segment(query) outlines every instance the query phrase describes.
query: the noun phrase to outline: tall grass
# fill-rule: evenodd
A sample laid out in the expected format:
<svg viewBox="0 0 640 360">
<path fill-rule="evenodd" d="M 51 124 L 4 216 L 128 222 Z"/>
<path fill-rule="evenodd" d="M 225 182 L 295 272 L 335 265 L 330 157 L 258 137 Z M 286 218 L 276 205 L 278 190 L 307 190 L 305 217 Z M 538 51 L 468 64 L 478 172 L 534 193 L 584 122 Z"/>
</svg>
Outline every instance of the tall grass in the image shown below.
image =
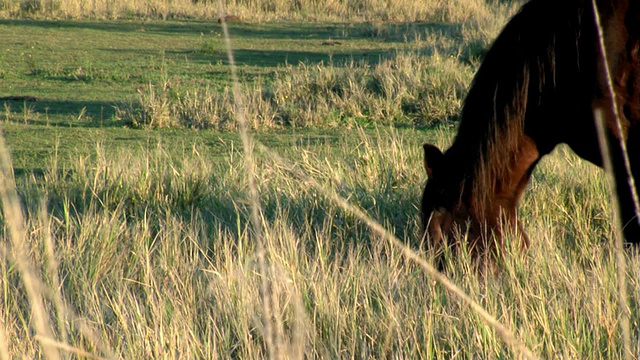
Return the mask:
<svg viewBox="0 0 640 360">
<path fill-rule="evenodd" d="M 56 17 L 80 19 L 85 18 L 108 18 L 112 19 L 136 17 L 165 19 L 172 18 L 185 18 L 216 19 L 224 15 L 234 15 L 245 21 L 253 22 L 283 20 L 338 21 L 392 21 L 463 22 L 471 19 L 490 18 L 493 14 L 490 8 L 509 6 L 516 1 L 457 0 L 453 1 L 439 0 L 418 1 L 396 0 L 387 1 L 375 0 L 300 0 L 296 1 L 278 0 L 141 0 L 3 0 L 0 4 L 0 14 L 12 17 Z"/>
<path fill-rule="evenodd" d="M 169 155 L 160 144 L 134 156 L 97 146 L 94 158 L 79 158 L 72 163 L 74 171 L 65 177 L 53 167 L 44 179 L 26 178 L 17 185 L 26 208 L 24 243 L 36 277 L 48 288 L 58 276 L 60 291 L 70 311 L 45 311 L 54 338 L 82 350 L 107 357 L 111 351 L 119 357 L 214 358 L 267 356 L 259 300 L 263 273 L 257 272 L 256 244 L 249 234 L 249 206 L 243 200 L 245 191 L 243 154 L 233 149 L 217 163 L 187 150 L 182 158 Z M 382 242 L 361 223 L 292 177 L 289 168 L 268 158 L 258 157 L 258 188 L 263 209 L 264 236 L 277 345 L 280 353 L 296 357 L 426 357 L 505 358 L 514 354 L 474 312 L 451 297 L 396 248 Z M 623 358 L 622 338 L 618 325 L 617 266 L 611 238 L 613 231 L 608 220 L 607 183 L 599 170 L 562 149 L 539 165 L 521 210 L 533 246 L 522 258 L 516 245 L 505 258 L 504 270 L 495 277 L 480 278 L 464 256 L 446 259 L 451 278 L 542 358 Z M 296 147 L 282 154 L 294 160 L 295 166 L 372 214 L 402 239 L 417 246 L 417 201 L 423 177 L 418 143 L 404 139 L 394 131 L 382 130 L 377 134 L 360 133 L 356 147 Z M 9 355 L 31 357 L 48 354 L 29 329 L 32 319 L 24 285 L 11 257 L 1 261 L 2 314 Z M 47 198 L 48 220 L 43 228 L 39 199 Z M 48 236 L 57 260 L 55 273 L 49 262 Z M 639 263 L 635 253 L 625 257 L 631 270 Z M 48 310 L 56 307 L 52 297 L 45 296 L 43 305 Z M 635 274 L 625 273 L 631 288 L 638 286 Z M 104 346 L 81 330 L 80 325 L 87 326 Z M 631 308 L 632 325 L 637 328 L 638 311 Z M 636 292 L 629 295 L 633 303 L 638 301 Z"/>
<path fill-rule="evenodd" d="M 269 83 L 262 81 L 241 85 L 241 91 L 244 95 L 249 126 L 255 129 L 264 129 L 287 126 L 304 127 L 318 126 L 331 127 L 371 123 L 384 124 L 431 125 L 453 121 L 457 115 L 467 86 L 473 75 L 474 67 L 464 63 L 452 55 L 448 56 L 436 52 L 427 56 L 414 53 L 400 53 L 375 65 L 363 62 L 351 62 L 335 66 L 331 64 L 310 64 L 286 65 L 279 68 Z M 119 106 L 117 114 L 118 118 L 125 123 L 140 127 L 177 127 L 227 129 L 236 129 L 236 103 L 230 90 L 214 91 L 210 87 L 184 83 L 179 79 L 166 79 L 161 84 L 151 85 L 139 91 L 137 99 Z"/>
</svg>

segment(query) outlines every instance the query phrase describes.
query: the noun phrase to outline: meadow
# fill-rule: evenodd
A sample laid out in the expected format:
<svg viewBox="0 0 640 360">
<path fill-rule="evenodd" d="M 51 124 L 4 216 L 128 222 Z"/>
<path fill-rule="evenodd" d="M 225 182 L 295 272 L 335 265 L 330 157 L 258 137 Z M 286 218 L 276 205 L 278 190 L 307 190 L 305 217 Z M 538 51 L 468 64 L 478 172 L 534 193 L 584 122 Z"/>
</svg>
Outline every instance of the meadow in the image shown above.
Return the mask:
<svg viewBox="0 0 640 360">
<path fill-rule="evenodd" d="M 603 172 L 562 146 L 540 162 L 518 211 L 532 243 L 526 253 L 510 243 L 496 273 L 477 272 L 468 256 L 446 256 L 445 276 L 463 293 L 462 297 L 429 266 L 430 256 L 420 241 L 419 202 L 425 179 L 421 143 L 430 142 L 446 148 L 455 133 L 458 111 L 474 72 L 495 35 L 517 7 L 516 1 L 242 1 L 217 2 L 152 0 L 144 1 L 0 1 L 0 129 L 0 188 L 2 236 L 0 250 L 0 359 L 25 358 L 222 358 L 431 358 L 494 359 L 517 358 L 617 359 L 637 357 L 639 346 L 638 250 L 628 248 L 622 261 L 616 257 L 609 187 Z M 236 66 L 229 61 L 223 27 L 215 20 L 223 13 L 241 17 L 227 25 Z M 247 119 L 247 132 L 237 120 Z"/>
</svg>

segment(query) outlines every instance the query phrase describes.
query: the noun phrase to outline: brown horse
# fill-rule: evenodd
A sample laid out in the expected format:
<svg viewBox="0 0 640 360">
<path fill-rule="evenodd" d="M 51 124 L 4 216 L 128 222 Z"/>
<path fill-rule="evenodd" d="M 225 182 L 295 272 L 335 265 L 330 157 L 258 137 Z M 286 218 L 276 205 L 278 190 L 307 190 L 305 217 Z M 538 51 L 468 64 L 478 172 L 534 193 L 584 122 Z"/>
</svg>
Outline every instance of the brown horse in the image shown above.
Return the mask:
<svg viewBox="0 0 640 360">
<path fill-rule="evenodd" d="M 628 180 L 632 174 L 640 184 L 640 103 L 639 92 L 640 0 L 596 0 L 608 62 L 603 61 L 592 0 L 531 0 L 511 19 L 494 42 L 477 72 L 464 102 L 458 132 L 452 145 L 444 154 L 434 145 L 424 144 L 425 167 L 429 178 L 424 190 L 421 207 L 426 240 L 437 250 L 441 250 L 443 238 L 454 238 L 456 229 L 462 230 L 473 253 L 488 253 L 502 246 L 506 231 L 520 238 L 522 247 L 526 247 L 529 241 L 517 218 L 517 204 L 538 161 L 561 143 L 566 143 L 579 156 L 599 166 L 603 164 L 594 118 L 594 110 L 602 109 L 616 180 L 616 188 L 626 242 L 640 243 L 640 230 Z M 620 140 L 626 143 L 631 165 L 631 174 L 625 168 Z M 608 65 L 616 101 L 610 96 L 606 73 Z M 617 107 L 622 127 L 622 134 L 618 129 L 612 105 Z"/>
</svg>

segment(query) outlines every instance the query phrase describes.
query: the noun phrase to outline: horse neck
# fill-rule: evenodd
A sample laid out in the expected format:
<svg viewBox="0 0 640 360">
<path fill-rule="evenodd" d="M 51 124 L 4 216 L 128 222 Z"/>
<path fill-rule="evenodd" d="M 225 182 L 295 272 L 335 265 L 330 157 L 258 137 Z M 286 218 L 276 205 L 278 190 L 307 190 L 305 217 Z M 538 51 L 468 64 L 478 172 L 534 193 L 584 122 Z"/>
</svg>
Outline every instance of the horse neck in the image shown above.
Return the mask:
<svg viewBox="0 0 640 360">
<path fill-rule="evenodd" d="M 534 142 L 524 134 L 521 120 L 514 116 L 506 126 L 500 126 L 479 132 L 459 131 L 454 143 L 447 152 L 446 162 L 455 166 L 451 178 L 451 186 L 456 186 L 460 189 L 461 195 L 460 199 L 479 217 L 491 216 L 501 207 L 505 207 L 504 202 L 513 203 L 517 202 L 520 192 L 519 187 L 523 177 L 527 175 L 528 168 L 539 158 Z"/>
</svg>

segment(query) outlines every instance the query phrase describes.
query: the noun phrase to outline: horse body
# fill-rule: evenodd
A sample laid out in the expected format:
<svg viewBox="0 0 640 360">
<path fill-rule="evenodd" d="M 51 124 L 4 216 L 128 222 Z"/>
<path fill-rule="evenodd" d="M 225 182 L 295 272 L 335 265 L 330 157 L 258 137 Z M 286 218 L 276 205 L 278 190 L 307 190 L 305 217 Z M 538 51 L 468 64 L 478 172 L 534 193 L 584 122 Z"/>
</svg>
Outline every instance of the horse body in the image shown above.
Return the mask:
<svg viewBox="0 0 640 360">
<path fill-rule="evenodd" d="M 638 50 L 640 46 L 640 3 L 636 0 L 597 0 L 608 64 L 603 61 L 593 8 L 591 0 L 530 0 L 508 23 L 494 42 L 478 70 L 464 102 L 458 132 L 451 147 L 444 153 L 432 145 L 424 144 L 425 167 L 429 176 L 422 198 L 422 218 L 426 234 L 434 247 L 438 248 L 444 237 L 452 235 L 456 225 L 464 225 L 470 245 L 475 252 L 485 252 L 494 240 L 501 247 L 504 231 L 512 232 L 521 238 L 523 247 L 528 246 L 528 239 L 517 219 L 517 204 L 538 161 L 561 143 L 567 143 L 577 155 L 599 166 L 603 165 L 593 113 L 595 109 L 603 109 L 606 131 L 611 148 L 621 214 L 627 242 L 640 243 L 640 227 L 635 218 L 636 211 L 628 184 L 629 175 L 625 168 L 619 140 L 626 141 L 633 175 L 640 180 L 640 111 Z M 608 65 L 617 99 L 611 99 L 605 70 Z M 614 104 L 618 107 L 622 128 L 619 132 L 613 109 Z"/>
</svg>

